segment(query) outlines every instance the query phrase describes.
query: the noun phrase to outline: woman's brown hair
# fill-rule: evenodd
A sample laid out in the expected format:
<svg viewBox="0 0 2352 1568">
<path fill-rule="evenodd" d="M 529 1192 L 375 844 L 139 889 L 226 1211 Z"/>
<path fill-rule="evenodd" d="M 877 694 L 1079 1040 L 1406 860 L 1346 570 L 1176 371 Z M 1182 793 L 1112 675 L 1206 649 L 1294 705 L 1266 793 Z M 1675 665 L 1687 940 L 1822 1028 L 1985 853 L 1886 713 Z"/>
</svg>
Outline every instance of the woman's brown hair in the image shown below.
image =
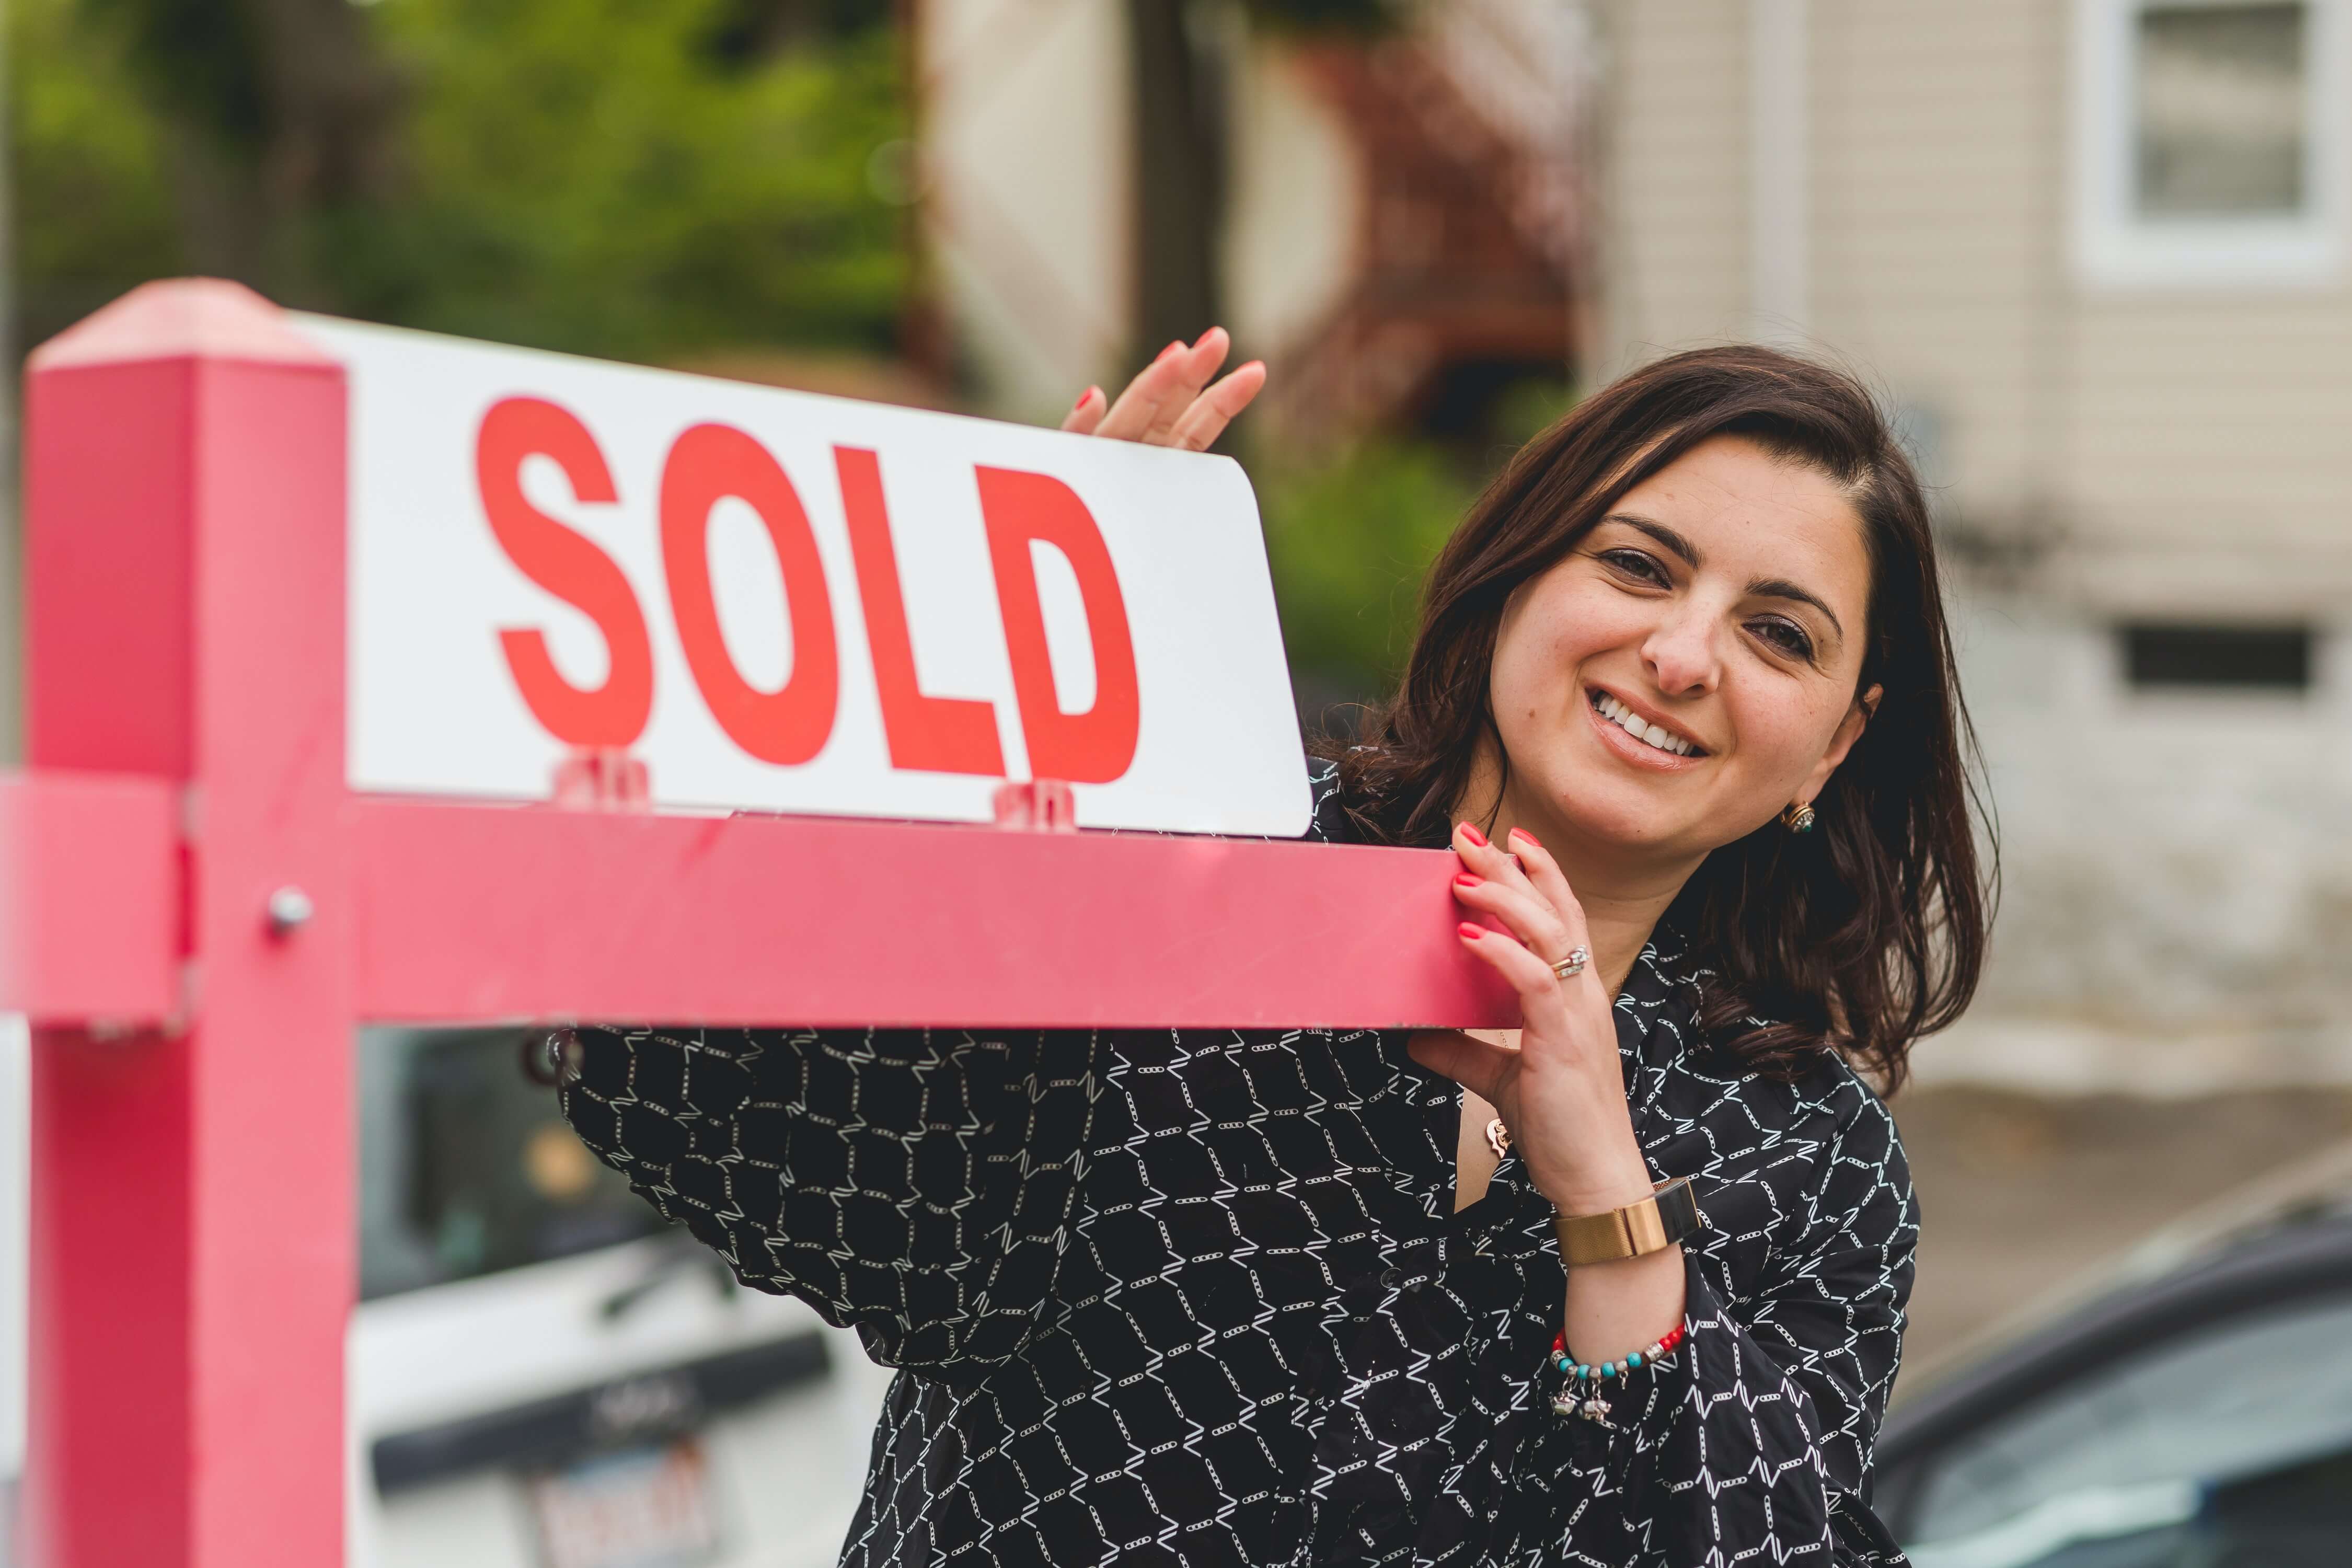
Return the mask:
<svg viewBox="0 0 2352 1568">
<path fill-rule="evenodd" d="M 1483 739 L 1502 749 L 1488 695 L 1498 625 L 1512 594 L 1566 555 L 1626 491 L 1712 437 L 1738 435 L 1842 485 L 1863 524 L 1872 566 L 1867 641 L 1857 689 L 1884 689 L 1874 716 L 1816 802 L 1818 828 L 1800 837 L 1774 823 L 1716 850 L 1688 881 L 1667 915 L 1713 975 L 1702 1007 L 1701 1026 L 1750 1070 L 1789 1076 L 1826 1049 L 1842 1053 L 1891 1090 L 1903 1081 L 1912 1043 L 1955 1020 L 1973 996 L 1987 947 L 1992 884 L 1978 856 L 1973 737 L 1956 679 L 1927 506 L 1916 473 L 1868 391 L 1851 375 L 1772 349 L 1743 344 L 1682 353 L 1633 372 L 1588 399 L 1519 451 L 1460 523 L 1428 574 L 1419 635 L 1395 697 L 1371 711 L 1355 743 L 1323 747 L 1339 763 L 1343 805 L 1372 841 L 1443 846 Z"/>
</svg>

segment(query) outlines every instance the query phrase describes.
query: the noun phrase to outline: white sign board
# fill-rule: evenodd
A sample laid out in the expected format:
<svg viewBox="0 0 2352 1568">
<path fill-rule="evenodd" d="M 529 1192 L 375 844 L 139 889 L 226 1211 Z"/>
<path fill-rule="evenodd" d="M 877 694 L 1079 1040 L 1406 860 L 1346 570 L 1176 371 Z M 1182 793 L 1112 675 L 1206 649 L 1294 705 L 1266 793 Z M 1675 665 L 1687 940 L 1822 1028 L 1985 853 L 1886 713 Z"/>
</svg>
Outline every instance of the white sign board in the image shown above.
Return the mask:
<svg viewBox="0 0 2352 1568">
<path fill-rule="evenodd" d="M 313 318 L 299 325 L 349 367 L 351 404 L 349 784 L 361 791 L 545 800 L 557 766 L 579 749 L 621 749 L 647 766 L 656 806 L 986 821 L 999 783 L 1034 776 L 1071 782 L 1082 826 L 1290 836 L 1305 831 L 1310 807 L 1303 755 L 1255 500 L 1243 470 L 1220 458 Z"/>
</svg>

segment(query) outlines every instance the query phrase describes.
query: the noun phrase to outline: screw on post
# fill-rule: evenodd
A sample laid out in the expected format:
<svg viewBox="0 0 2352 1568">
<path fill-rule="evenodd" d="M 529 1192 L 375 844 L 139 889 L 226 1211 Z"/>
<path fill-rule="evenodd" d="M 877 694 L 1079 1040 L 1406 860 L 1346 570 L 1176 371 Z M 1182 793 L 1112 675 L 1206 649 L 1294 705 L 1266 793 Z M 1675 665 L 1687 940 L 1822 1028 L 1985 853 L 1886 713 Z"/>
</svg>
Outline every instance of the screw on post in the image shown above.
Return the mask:
<svg viewBox="0 0 2352 1568">
<path fill-rule="evenodd" d="M 315 915 L 315 907 L 311 899 L 300 887 L 289 884 L 271 892 L 267 904 L 267 921 L 270 935 L 282 940 L 298 928 L 308 923 Z"/>
</svg>

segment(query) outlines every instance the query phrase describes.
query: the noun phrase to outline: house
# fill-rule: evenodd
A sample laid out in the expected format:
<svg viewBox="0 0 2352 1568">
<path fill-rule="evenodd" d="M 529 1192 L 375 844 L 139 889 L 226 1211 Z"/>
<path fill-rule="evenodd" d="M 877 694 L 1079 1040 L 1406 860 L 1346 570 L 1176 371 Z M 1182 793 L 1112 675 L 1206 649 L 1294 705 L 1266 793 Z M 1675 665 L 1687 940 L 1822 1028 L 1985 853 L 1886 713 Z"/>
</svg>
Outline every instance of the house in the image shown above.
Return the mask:
<svg viewBox="0 0 2352 1568">
<path fill-rule="evenodd" d="M 1935 489 L 1940 531 L 1961 601 L 1961 660 L 2000 819 L 2006 877 L 1991 974 L 1971 1018 L 1920 1054 L 1921 1073 L 2157 1091 L 2352 1077 L 2352 5 L 2344 0 L 1999 0 L 1926 6 L 1850 0 L 1595 0 L 1601 72 L 1596 372 L 1727 335 L 1773 338 L 1849 363 L 1881 388 Z"/>
<path fill-rule="evenodd" d="M 1267 359 L 1276 374 L 1261 422 L 1309 444 L 1379 425 L 1446 430 L 1477 422 L 1484 404 L 1518 376 L 1559 376 L 1572 352 L 1580 246 L 1576 129 L 1589 54 L 1578 9 L 1544 0 L 1452 0 L 1387 36 L 1287 35 L 1250 29 L 1237 6 L 1192 5 L 1193 50 L 1223 197 L 1215 258 L 1224 312 L 1244 353 Z M 1134 89 L 1127 6 L 1100 0 L 925 0 L 917 9 L 922 205 L 933 295 L 984 406 L 1010 416 L 1055 417 L 1089 381 L 1116 388 L 1138 363 Z"/>
</svg>

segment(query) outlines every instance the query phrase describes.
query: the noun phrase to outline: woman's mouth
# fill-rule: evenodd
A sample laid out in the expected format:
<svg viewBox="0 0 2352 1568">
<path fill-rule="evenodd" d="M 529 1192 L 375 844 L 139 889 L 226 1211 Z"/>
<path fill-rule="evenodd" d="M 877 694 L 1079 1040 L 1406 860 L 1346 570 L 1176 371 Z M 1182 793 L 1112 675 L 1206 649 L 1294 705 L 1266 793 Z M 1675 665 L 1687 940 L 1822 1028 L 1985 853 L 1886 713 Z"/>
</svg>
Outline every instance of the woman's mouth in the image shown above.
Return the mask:
<svg viewBox="0 0 2352 1568">
<path fill-rule="evenodd" d="M 1660 725 L 1648 722 L 1616 698 L 1597 689 L 1588 689 L 1586 695 L 1590 706 L 1602 719 L 1644 746 L 1676 757 L 1699 757 L 1707 754 L 1702 747 Z"/>
</svg>

